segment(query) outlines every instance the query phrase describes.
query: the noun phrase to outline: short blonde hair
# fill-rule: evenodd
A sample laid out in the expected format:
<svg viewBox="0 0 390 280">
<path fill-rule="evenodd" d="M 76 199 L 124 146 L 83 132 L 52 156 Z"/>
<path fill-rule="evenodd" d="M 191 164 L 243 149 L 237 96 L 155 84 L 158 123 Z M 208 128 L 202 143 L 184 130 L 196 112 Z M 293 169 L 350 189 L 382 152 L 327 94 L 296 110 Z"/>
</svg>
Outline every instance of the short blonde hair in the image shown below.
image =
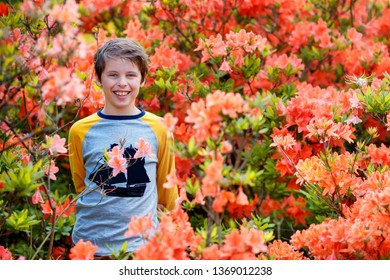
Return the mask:
<svg viewBox="0 0 390 280">
<path fill-rule="evenodd" d="M 97 77 L 100 82 L 101 76 L 105 68 L 107 59 L 127 59 L 131 61 L 136 64 L 141 74 L 141 82 L 144 82 L 148 71 L 148 64 L 149 58 L 144 48 L 137 43 L 133 40 L 126 38 L 116 38 L 108 41 L 102 45 L 94 55 L 94 62 L 95 72 Z"/>
</svg>

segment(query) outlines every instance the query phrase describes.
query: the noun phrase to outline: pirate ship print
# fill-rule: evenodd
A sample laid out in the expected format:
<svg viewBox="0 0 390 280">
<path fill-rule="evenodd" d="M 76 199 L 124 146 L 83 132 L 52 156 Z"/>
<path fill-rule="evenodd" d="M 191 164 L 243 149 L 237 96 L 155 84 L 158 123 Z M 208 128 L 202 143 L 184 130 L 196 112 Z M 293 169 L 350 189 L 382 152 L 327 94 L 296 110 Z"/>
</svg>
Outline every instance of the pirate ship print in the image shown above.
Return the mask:
<svg viewBox="0 0 390 280">
<path fill-rule="evenodd" d="M 94 169 L 88 177 L 93 182 L 97 184 L 104 192 L 107 196 L 132 197 L 142 197 L 146 188 L 146 184 L 150 182 L 149 178 L 144 167 L 145 163 L 145 158 L 140 158 L 134 159 L 137 148 L 130 145 L 124 149 L 123 157 L 127 159 L 127 172 L 123 173 L 124 172 L 119 173 L 115 176 L 112 176 L 113 172 L 113 168 L 109 167 L 103 155 L 97 163 Z M 113 148 L 119 145 L 115 143 L 110 145 L 110 149 L 107 151 L 112 151 Z"/>
</svg>

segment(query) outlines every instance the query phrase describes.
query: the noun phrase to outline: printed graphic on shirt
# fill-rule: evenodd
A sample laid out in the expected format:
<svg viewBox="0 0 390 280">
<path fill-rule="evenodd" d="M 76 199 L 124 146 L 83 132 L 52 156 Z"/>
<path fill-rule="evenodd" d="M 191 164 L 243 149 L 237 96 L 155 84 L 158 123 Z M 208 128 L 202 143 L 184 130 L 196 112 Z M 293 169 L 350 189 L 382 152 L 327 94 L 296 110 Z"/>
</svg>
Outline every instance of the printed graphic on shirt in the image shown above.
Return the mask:
<svg viewBox="0 0 390 280">
<path fill-rule="evenodd" d="M 145 163 L 145 158 L 140 158 L 134 159 L 134 156 L 138 149 L 130 145 L 124 149 L 122 156 L 127 160 L 126 172 L 121 172 L 114 176 L 113 175 L 113 168 L 109 167 L 107 162 L 103 155 L 100 159 L 91 174 L 87 177 L 92 181 L 102 188 L 106 195 L 110 196 L 129 197 L 142 197 L 146 188 L 146 184 L 150 182 L 149 178 L 144 167 Z M 109 153 L 115 147 L 119 145 L 115 143 L 110 145 Z"/>
</svg>

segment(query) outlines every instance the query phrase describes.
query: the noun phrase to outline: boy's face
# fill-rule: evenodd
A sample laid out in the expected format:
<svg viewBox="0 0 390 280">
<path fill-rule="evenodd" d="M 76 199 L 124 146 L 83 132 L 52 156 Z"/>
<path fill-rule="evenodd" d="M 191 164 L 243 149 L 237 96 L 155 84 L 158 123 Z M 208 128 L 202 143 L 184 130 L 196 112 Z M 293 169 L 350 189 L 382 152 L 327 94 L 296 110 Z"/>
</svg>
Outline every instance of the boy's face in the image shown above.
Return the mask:
<svg viewBox="0 0 390 280">
<path fill-rule="evenodd" d="M 138 95 L 140 88 L 143 84 L 141 74 L 136 64 L 129 60 L 125 59 L 107 59 L 104 71 L 102 73 L 100 83 L 103 89 L 105 96 L 105 105 L 103 109 L 103 114 L 114 115 L 133 115 L 139 113 L 139 111 L 135 106 L 135 101 Z"/>
</svg>

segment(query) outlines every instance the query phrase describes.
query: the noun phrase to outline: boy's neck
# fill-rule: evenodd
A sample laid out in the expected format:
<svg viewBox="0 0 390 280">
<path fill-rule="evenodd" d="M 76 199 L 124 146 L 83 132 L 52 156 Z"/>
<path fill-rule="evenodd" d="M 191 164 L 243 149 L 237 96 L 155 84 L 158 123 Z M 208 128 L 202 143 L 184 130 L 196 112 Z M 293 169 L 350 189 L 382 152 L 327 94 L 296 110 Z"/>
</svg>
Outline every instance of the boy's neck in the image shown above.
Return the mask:
<svg viewBox="0 0 390 280">
<path fill-rule="evenodd" d="M 100 111 L 105 115 L 125 116 L 128 116 L 137 115 L 141 113 L 141 110 L 139 109 L 135 106 L 131 107 L 127 108 L 129 109 L 123 110 L 110 110 L 109 108 L 105 107 Z"/>
</svg>

